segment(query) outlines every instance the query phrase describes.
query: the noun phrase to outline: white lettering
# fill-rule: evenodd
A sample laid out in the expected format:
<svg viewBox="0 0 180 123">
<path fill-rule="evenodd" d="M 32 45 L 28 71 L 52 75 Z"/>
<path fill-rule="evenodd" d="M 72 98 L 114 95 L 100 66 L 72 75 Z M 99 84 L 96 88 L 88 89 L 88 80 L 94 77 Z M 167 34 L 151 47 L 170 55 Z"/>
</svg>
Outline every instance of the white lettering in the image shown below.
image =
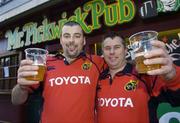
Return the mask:
<svg viewBox="0 0 180 123">
<path fill-rule="evenodd" d="M 109 99 L 105 98 L 105 103 L 107 108 L 109 104 L 110 100 L 111 101 L 110 97 Z"/>
<path fill-rule="evenodd" d="M 91 84 L 91 82 L 88 76 L 69 76 L 67 77 L 61 77 L 53 78 L 49 79 L 50 85 L 51 86 L 60 85 L 65 84 L 66 85 L 71 84 L 75 85 L 73 84 Z"/>
<path fill-rule="evenodd" d="M 115 98 L 113 98 L 111 102 L 111 106 L 113 107 L 117 107 L 118 103 L 118 100 Z"/>
<path fill-rule="evenodd" d="M 105 100 L 103 98 L 99 98 L 101 99 L 98 99 L 98 102 L 100 106 L 103 106 L 105 104 Z"/>
<path fill-rule="evenodd" d="M 120 107 L 123 107 L 123 101 L 126 99 L 124 98 L 119 98 L 120 103 Z"/>
<path fill-rule="evenodd" d="M 65 78 L 67 77 L 63 77 L 64 81 L 65 79 L 65 84 L 67 85 L 70 77 Z"/>
<path fill-rule="evenodd" d="M 86 84 L 90 84 L 91 83 L 89 77 L 86 77 L 84 83 Z"/>
<path fill-rule="evenodd" d="M 72 76 L 70 79 L 70 83 L 73 84 L 77 84 L 78 82 L 78 78 L 76 76 Z"/>
<path fill-rule="evenodd" d="M 53 81 L 56 79 L 53 78 L 49 80 L 51 86 L 53 86 Z"/>
<path fill-rule="evenodd" d="M 80 82 L 82 84 L 83 84 L 83 80 L 84 76 L 79 76 Z"/>
<path fill-rule="evenodd" d="M 63 83 L 63 79 L 61 77 L 57 77 L 55 80 L 55 84 L 58 85 L 62 85 Z M 58 83 L 58 81 L 59 81 L 59 82 Z"/>
<path fill-rule="evenodd" d="M 176 48 L 179 47 L 180 47 L 180 42 L 178 45 L 178 40 L 174 39 L 173 38 L 172 43 Z"/>
<path fill-rule="evenodd" d="M 173 50 L 170 45 L 166 43 L 166 45 L 168 52 L 169 53 L 173 52 Z"/>
<path fill-rule="evenodd" d="M 127 98 L 126 103 L 125 101 L 124 107 L 131 106 L 129 107 L 134 107 L 132 102 L 131 98 Z"/>
<path fill-rule="evenodd" d="M 173 39 L 171 43 L 170 44 L 166 43 L 166 48 L 167 46 L 168 53 L 172 53 L 174 49 L 175 51 L 179 46 L 180 48 L 180 44 L 178 44 L 178 40 L 177 39 Z"/>
<path fill-rule="evenodd" d="M 131 98 L 98 98 L 98 105 L 101 107 L 132 107 L 133 109 L 134 106 Z"/>
</svg>

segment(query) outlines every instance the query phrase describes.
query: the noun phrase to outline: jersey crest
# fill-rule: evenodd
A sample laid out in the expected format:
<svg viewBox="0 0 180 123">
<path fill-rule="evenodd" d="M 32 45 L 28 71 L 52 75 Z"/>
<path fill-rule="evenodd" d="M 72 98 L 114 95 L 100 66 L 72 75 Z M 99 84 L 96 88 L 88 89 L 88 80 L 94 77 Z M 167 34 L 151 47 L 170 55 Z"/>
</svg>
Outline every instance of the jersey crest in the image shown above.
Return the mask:
<svg viewBox="0 0 180 123">
<path fill-rule="evenodd" d="M 85 70 L 89 70 L 91 68 L 92 64 L 93 63 L 87 61 L 82 64 L 82 69 Z"/>
<path fill-rule="evenodd" d="M 134 90 L 135 91 L 137 87 L 138 81 L 136 80 L 130 80 L 129 82 L 125 84 L 124 88 L 126 91 L 130 91 Z"/>
</svg>

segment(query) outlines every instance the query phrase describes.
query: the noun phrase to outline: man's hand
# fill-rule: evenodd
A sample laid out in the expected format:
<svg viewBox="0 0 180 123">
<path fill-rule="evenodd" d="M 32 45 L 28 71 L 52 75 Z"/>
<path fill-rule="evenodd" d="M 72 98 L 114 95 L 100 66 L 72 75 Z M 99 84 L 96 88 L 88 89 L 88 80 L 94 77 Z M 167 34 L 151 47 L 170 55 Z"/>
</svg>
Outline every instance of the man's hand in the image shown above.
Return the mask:
<svg viewBox="0 0 180 123">
<path fill-rule="evenodd" d="M 36 84 L 40 83 L 38 82 L 40 81 L 31 81 L 26 79 L 25 77 L 29 76 L 33 76 L 38 74 L 37 71 L 39 69 L 38 66 L 32 65 L 33 61 L 29 60 L 25 59 L 27 60 L 22 60 L 20 64 L 20 66 L 18 70 L 18 75 L 17 82 L 22 88 L 28 86 Z"/>
<path fill-rule="evenodd" d="M 176 72 L 174 65 L 173 67 L 173 62 L 171 57 L 169 55 L 167 51 L 164 43 L 160 41 L 156 40 L 157 41 L 151 41 L 151 44 L 155 47 L 157 47 L 151 51 L 147 52 L 145 55 L 146 60 L 144 60 L 144 64 L 146 65 L 159 64 L 161 65 L 161 68 L 160 69 L 152 70 L 147 72 L 148 75 L 162 75 L 163 78 L 167 80 L 173 79 L 174 76 L 175 78 Z"/>
</svg>

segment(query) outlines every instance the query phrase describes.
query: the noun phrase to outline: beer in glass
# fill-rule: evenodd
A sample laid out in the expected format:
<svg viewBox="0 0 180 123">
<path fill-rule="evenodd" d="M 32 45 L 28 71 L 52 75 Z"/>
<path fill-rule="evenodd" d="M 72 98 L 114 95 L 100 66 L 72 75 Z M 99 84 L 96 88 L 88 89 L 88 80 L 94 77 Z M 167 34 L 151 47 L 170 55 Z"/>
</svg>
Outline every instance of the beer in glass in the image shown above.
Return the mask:
<svg viewBox="0 0 180 123">
<path fill-rule="evenodd" d="M 135 60 L 136 68 L 139 74 L 140 73 L 147 73 L 147 71 L 158 69 L 161 67 L 159 64 L 147 65 L 145 65 L 143 61 L 145 60 L 145 56 L 144 58 L 145 53 L 154 49 L 155 47 L 152 46 L 150 42 L 151 41 L 156 40 L 157 38 L 158 33 L 155 31 L 143 31 L 136 33 L 131 36 L 130 37 L 129 39 L 131 47 L 133 50 Z"/>
<path fill-rule="evenodd" d="M 39 68 L 37 72 L 39 73 L 36 75 L 24 77 L 28 80 L 37 81 L 43 81 L 45 72 L 46 70 L 46 62 L 48 51 L 44 49 L 38 48 L 29 48 L 25 50 L 26 55 L 26 59 L 29 59 L 33 61 L 33 64 L 31 65 L 37 65 Z"/>
</svg>

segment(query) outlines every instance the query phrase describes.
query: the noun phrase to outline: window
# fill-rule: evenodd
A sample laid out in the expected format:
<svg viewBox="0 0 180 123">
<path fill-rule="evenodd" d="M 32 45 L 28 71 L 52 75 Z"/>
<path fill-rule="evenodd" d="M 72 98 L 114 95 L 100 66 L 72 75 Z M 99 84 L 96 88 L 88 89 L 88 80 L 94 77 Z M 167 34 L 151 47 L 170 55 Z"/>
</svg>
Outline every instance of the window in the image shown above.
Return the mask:
<svg viewBox="0 0 180 123">
<path fill-rule="evenodd" d="M 19 53 L 12 53 L 4 56 L 0 56 L 0 91 L 1 95 L 3 93 L 10 93 L 12 88 L 13 88 L 16 83 L 17 77 L 17 70 L 19 66 L 19 55 L 20 57 Z"/>
</svg>

